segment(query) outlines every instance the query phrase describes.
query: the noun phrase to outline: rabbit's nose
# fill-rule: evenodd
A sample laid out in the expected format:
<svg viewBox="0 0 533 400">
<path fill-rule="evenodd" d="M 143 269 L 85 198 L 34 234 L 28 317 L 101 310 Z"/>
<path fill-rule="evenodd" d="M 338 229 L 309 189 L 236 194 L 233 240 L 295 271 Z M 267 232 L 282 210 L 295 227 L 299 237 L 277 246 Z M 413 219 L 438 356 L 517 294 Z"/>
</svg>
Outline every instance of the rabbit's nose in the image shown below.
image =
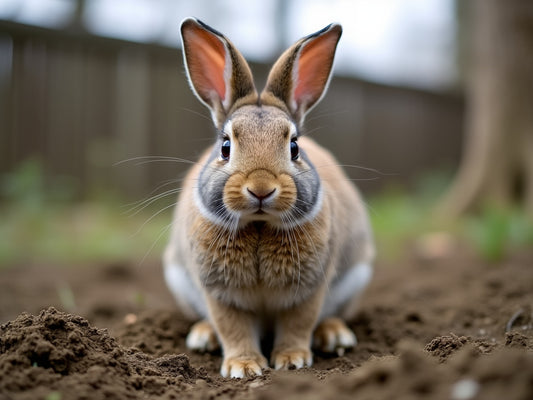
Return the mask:
<svg viewBox="0 0 533 400">
<path fill-rule="evenodd" d="M 271 190 L 269 188 L 265 189 L 259 188 L 255 188 L 252 190 L 249 188 L 247 188 L 247 191 L 254 197 L 261 201 L 262 201 L 266 199 L 274 194 L 276 190 L 276 188 L 275 188 Z"/>
</svg>

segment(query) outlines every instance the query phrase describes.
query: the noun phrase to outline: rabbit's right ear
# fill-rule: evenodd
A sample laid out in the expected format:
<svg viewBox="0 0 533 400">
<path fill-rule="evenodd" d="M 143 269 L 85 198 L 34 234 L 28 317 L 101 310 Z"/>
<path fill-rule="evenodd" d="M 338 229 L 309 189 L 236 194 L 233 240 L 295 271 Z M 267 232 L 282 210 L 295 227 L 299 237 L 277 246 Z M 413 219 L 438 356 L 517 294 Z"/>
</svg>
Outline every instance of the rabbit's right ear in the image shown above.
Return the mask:
<svg viewBox="0 0 533 400">
<path fill-rule="evenodd" d="M 209 108 L 215 125 L 220 129 L 233 108 L 246 104 L 256 104 L 258 96 L 253 82 L 253 78 L 249 67 L 244 58 L 226 37 L 197 19 L 187 18 L 182 22 L 181 31 L 184 60 L 190 84 L 197 97 Z"/>
</svg>

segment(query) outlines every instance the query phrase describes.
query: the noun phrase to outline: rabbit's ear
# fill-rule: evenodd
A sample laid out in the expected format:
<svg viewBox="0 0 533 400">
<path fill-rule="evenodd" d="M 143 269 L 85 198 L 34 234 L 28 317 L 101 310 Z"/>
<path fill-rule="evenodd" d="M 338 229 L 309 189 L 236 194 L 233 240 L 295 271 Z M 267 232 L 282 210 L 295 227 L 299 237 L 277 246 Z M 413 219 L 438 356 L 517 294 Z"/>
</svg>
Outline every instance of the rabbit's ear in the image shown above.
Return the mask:
<svg viewBox="0 0 533 400">
<path fill-rule="evenodd" d="M 284 105 L 299 126 L 303 121 L 306 113 L 319 102 L 326 91 L 330 78 L 336 47 L 342 33 L 342 27 L 337 24 L 332 24 L 315 33 L 301 39 L 282 54 L 272 68 L 268 77 L 266 86 L 261 95 L 262 104 Z"/>
<path fill-rule="evenodd" d="M 187 18 L 182 22 L 181 31 L 185 64 L 190 84 L 197 97 L 211 110 L 212 117 L 217 127 L 221 128 L 231 109 L 239 105 L 257 102 L 257 94 L 250 69 L 242 55 L 226 37 L 197 19 Z"/>
</svg>

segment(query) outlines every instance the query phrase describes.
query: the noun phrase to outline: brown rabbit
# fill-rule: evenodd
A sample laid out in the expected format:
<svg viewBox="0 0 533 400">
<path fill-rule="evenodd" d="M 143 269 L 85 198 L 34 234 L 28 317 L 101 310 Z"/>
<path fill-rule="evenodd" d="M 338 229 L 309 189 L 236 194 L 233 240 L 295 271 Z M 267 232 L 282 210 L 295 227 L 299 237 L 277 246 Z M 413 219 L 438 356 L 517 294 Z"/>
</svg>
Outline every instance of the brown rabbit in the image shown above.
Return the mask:
<svg viewBox="0 0 533 400">
<path fill-rule="evenodd" d="M 353 317 L 356 300 L 371 278 L 374 251 L 371 232 L 364 205 L 358 193 L 329 152 L 300 134 L 305 115 L 321 99 L 329 83 L 335 51 L 342 29 L 340 25 L 333 24 L 298 41 L 281 56 L 271 70 L 264 90 L 258 95 L 248 64 L 227 38 L 198 20 L 189 17 L 181 25 L 184 58 L 191 87 L 199 99 L 210 109 L 217 131 L 216 142 L 203 155 L 186 176 L 176 209 L 171 238 L 164 256 L 166 282 L 184 313 L 198 321 L 191 329 L 187 339 L 188 347 L 199 351 L 212 350 L 222 344 L 223 358 L 221 374 L 226 377 L 259 376 L 268 364 L 260 349 L 261 334 L 269 328 L 275 335 L 270 363 L 277 369 L 298 368 L 312 365 L 311 343 L 323 351 L 340 353 L 356 344 L 355 336 L 342 320 Z"/>
</svg>

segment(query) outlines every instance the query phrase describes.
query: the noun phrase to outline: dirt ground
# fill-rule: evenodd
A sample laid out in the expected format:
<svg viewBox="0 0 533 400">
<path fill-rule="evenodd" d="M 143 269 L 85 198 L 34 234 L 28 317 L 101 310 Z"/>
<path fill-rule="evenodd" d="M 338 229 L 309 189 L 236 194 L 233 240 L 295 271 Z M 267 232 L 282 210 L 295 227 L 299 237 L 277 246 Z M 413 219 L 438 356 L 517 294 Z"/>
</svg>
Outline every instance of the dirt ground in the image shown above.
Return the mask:
<svg viewBox="0 0 533 400">
<path fill-rule="evenodd" d="M 533 399 L 533 250 L 514 254 L 495 264 L 483 262 L 464 251 L 457 251 L 442 259 L 430 261 L 413 256 L 399 263 L 381 261 L 376 267 L 375 278 L 367 292 L 357 318 L 350 322 L 360 344 L 342 357 L 315 356 L 314 367 L 296 371 L 267 371 L 263 376 L 252 379 L 234 380 L 221 378 L 218 373 L 221 362 L 221 354 L 197 354 L 186 350 L 185 339 L 190 323 L 181 317 L 164 285 L 160 266 L 156 263 L 139 266 L 123 264 L 72 266 L 27 265 L 0 269 L 0 399 L 226 399 L 398 399 L 466 400 L 471 399 Z"/>
</svg>

